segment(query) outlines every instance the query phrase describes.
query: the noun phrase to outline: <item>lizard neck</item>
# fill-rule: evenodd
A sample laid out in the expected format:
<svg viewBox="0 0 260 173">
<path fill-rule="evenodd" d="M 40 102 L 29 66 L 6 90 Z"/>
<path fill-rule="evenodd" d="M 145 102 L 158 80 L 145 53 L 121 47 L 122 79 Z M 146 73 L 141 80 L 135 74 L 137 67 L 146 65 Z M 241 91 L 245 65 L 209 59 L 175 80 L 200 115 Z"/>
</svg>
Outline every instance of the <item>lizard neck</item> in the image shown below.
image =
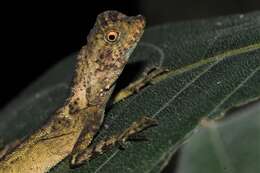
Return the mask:
<svg viewBox="0 0 260 173">
<path fill-rule="evenodd" d="M 72 84 L 70 97 L 67 100 L 66 106 L 68 107 L 70 114 L 76 113 L 78 111 L 90 106 L 103 107 L 105 106 L 113 90 L 113 87 L 106 88 L 106 84 L 107 80 L 106 78 L 106 74 L 100 70 L 100 62 L 96 61 L 99 59 L 99 52 L 93 52 L 96 51 L 85 46 L 81 49 L 77 58 L 77 62 L 74 74 L 74 79 Z M 116 80 L 111 78 L 110 78 L 110 80 Z"/>
</svg>

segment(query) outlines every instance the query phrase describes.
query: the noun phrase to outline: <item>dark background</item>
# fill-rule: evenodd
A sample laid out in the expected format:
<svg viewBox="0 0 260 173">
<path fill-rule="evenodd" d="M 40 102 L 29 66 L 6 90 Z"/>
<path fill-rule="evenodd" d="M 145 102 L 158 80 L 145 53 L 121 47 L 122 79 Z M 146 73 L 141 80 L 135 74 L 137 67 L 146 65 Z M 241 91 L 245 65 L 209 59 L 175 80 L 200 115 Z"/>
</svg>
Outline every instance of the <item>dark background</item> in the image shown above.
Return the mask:
<svg viewBox="0 0 260 173">
<path fill-rule="evenodd" d="M 130 15 L 142 14 L 146 16 L 148 23 L 148 27 L 154 25 L 170 21 L 173 22 L 193 19 L 206 18 L 223 15 L 238 13 L 244 13 L 256 10 L 260 10 L 260 0 L 165 0 L 91 0 L 93 1 L 85 0 L 85 2 L 74 1 L 57 3 L 45 1 L 27 2 L 17 2 L 9 1 L 5 4 L 1 3 L 0 9 L 1 13 L 1 45 L 2 50 L 0 74 L 1 75 L 0 102 L 0 107 L 2 107 L 15 96 L 52 66 L 66 56 L 80 49 L 85 43 L 86 37 L 95 20 L 97 14 L 105 10 L 112 9 L 120 11 Z"/>
</svg>

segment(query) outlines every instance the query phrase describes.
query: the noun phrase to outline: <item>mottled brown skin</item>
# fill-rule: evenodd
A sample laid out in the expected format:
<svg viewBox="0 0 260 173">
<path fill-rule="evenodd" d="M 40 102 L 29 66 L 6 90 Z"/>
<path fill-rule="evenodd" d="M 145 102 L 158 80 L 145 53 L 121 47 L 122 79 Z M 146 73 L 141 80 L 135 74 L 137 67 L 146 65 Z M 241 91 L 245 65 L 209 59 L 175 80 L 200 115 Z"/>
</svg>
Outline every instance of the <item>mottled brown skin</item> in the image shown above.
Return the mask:
<svg viewBox="0 0 260 173">
<path fill-rule="evenodd" d="M 92 159 L 101 154 L 102 154 L 110 149 L 114 146 L 117 145 L 123 148 L 124 148 L 125 144 L 126 141 L 133 136 L 138 133 L 149 127 L 154 126 L 158 124 L 157 120 L 144 116 L 134 122 L 127 128 L 122 132 L 117 134 L 115 134 L 101 141 L 94 146 L 93 145 L 84 150 L 79 151 L 76 155 L 73 155 L 75 160 L 72 159 L 71 167 L 76 167 L 91 159 Z"/>
<path fill-rule="evenodd" d="M 115 135 L 101 142 L 95 147 L 89 147 L 94 135 L 97 133 L 103 121 L 105 107 L 114 87 L 115 82 L 121 73 L 128 60 L 129 57 L 142 35 L 145 22 L 142 16 L 129 17 L 117 11 L 106 11 L 98 15 L 95 25 L 88 35 L 86 46 L 83 46 L 77 58 L 77 62 L 71 93 L 64 106 L 57 110 L 50 120 L 42 127 L 25 140 L 11 152 L 5 155 L 0 162 L 0 173 L 15 173 L 19 172 L 34 173 L 41 173 L 46 172 L 51 168 L 71 154 L 71 166 L 78 165 L 92 158 L 94 155 L 103 153 L 105 149 L 110 147 L 117 143 L 125 142 L 130 135 L 133 135 L 129 131 L 136 133 L 149 126 L 154 124 L 154 121 L 148 118 L 144 123 L 134 123 L 125 131 L 119 135 Z"/>
</svg>

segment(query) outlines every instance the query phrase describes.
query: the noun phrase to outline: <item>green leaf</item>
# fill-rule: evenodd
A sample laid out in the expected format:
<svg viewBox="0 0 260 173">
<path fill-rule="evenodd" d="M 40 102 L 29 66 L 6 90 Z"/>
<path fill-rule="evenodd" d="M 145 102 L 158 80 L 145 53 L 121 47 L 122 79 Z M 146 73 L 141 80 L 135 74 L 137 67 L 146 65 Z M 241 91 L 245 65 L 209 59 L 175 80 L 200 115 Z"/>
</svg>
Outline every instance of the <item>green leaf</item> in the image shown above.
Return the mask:
<svg viewBox="0 0 260 173">
<path fill-rule="evenodd" d="M 143 115 L 149 115 L 159 120 L 159 126 L 150 129 L 145 132 L 150 141 L 146 142 L 130 142 L 126 150 L 115 149 L 93 160 L 81 167 L 73 170 L 69 168 L 66 160 L 53 169 L 52 173 L 65 172 L 123 172 L 127 173 L 134 172 L 160 172 L 167 163 L 172 155 L 197 126 L 200 120 L 204 117 L 216 118 L 223 114 L 230 108 L 244 104 L 260 98 L 260 11 L 246 15 L 238 15 L 213 19 L 173 24 L 167 24 L 147 29 L 141 42 L 138 46 L 118 83 L 120 88 L 139 78 L 145 70 L 154 66 L 170 69 L 170 72 L 155 79 L 154 84 L 147 87 L 138 93 L 108 108 L 105 120 L 106 128 L 102 128 L 95 142 L 114 133 L 121 131 L 139 117 Z M 30 133 L 41 125 L 64 101 L 68 93 L 75 60 L 75 55 L 59 63 L 28 88 L 0 113 L 0 136 L 5 143 Z"/>
<path fill-rule="evenodd" d="M 232 113 L 226 121 L 216 122 L 208 122 L 207 127 L 200 128 L 199 133 L 195 134 L 183 148 L 180 158 L 177 173 L 224 173 L 229 172 L 244 173 L 246 172 L 255 173 L 259 172 L 260 168 L 259 162 L 260 156 L 260 103 L 259 101 L 251 105 L 251 104 L 245 108 L 239 109 Z"/>
</svg>

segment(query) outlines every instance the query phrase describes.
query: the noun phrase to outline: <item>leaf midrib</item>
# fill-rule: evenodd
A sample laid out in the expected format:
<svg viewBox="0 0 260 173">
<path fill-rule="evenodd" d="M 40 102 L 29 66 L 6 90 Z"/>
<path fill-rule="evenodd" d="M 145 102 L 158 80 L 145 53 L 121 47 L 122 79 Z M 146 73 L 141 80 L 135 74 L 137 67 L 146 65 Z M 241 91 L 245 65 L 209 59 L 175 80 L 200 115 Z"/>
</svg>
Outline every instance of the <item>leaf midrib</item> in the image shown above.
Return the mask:
<svg viewBox="0 0 260 173">
<path fill-rule="evenodd" d="M 256 43 L 243 47 L 242 47 L 235 49 L 230 50 L 208 58 L 201 58 L 201 60 L 195 63 L 186 65 L 186 66 L 176 69 L 172 69 L 167 72 L 160 75 L 152 79 L 152 83 L 154 84 L 158 83 L 163 80 L 171 76 L 172 77 L 182 74 L 186 72 L 200 67 L 214 62 L 223 60 L 229 58 L 235 57 L 235 55 L 239 55 L 253 51 L 260 49 L 260 43 Z"/>
</svg>

